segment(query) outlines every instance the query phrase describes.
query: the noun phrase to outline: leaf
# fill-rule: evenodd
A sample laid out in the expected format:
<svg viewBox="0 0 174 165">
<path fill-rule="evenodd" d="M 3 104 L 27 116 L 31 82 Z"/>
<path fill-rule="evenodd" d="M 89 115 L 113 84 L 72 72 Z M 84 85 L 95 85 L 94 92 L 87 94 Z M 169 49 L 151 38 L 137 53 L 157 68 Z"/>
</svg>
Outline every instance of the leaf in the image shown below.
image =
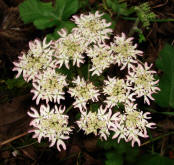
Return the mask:
<svg viewBox="0 0 174 165">
<path fill-rule="evenodd" d="M 54 32 L 50 34 L 47 35 L 47 39 L 48 41 L 53 40 L 57 40 L 60 36 L 57 32 L 61 30 L 63 28 L 67 30 L 69 34 L 70 31 L 71 33 L 71 31 L 75 26 L 75 24 L 71 21 L 61 21 L 57 28 L 55 28 Z"/>
<path fill-rule="evenodd" d="M 161 78 L 160 77 L 159 87 L 161 90 L 159 93 L 154 95 L 156 102 L 162 107 L 170 107 L 174 108 L 174 48 L 171 46 L 167 44 L 165 46 L 160 53 L 160 54 L 156 62 L 156 66 L 163 71 L 163 74 Z"/>
<path fill-rule="evenodd" d="M 166 157 L 161 156 L 156 154 L 157 155 L 148 155 L 144 156 L 139 160 L 137 165 L 174 165 L 174 160 L 172 160 Z"/>
<path fill-rule="evenodd" d="M 56 0 L 56 3 L 54 7 L 53 7 L 51 2 L 42 2 L 38 0 L 27 0 L 22 3 L 19 6 L 20 15 L 24 23 L 29 23 L 33 22 L 35 26 L 39 29 L 44 30 L 42 29 L 50 28 L 56 25 L 59 27 L 60 27 L 63 25 L 68 28 L 74 25 L 70 24 L 67 23 L 67 19 L 79 9 L 79 1 L 77 0 Z"/>
<path fill-rule="evenodd" d="M 91 104 L 90 105 L 90 111 L 95 112 L 97 112 L 100 106 L 98 103 L 93 103 Z"/>
<path fill-rule="evenodd" d="M 115 28 L 115 26 L 116 22 L 112 20 L 112 19 L 109 14 L 106 13 L 101 17 L 107 20 L 107 22 L 111 22 L 113 24 L 109 27 L 114 30 Z"/>
<path fill-rule="evenodd" d="M 57 24 L 58 23 L 60 23 L 58 21 L 50 19 L 51 18 L 42 18 L 40 19 L 36 19 L 33 23 L 36 27 L 38 29 L 42 30 L 46 28 L 50 28 Z"/>
<path fill-rule="evenodd" d="M 127 8 L 127 3 L 119 3 L 118 0 L 106 0 L 106 3 L 108 7 L 112 9 L 115 13 L 117 13 L 121 15 L 127 16 L 133 13 L 134 12 L 135 12 L 134 8 Z"/>
<path fill-rule="evenodd" d="M 68 79 L 71 80 L 74 78 L 75 74 L 73 73 L 75 73 L 74 69 L 75 68 L 70 65 L 70 69 L 67 69 L 64 65 L 60 68 L 57 68 L 56 70 L 57 72 L 67 76 Z"/>
<path fill-rule="evenodd" d="M 105 165 L 122 165 L 123 164 L 123 160 L 122 155 L 116 154 L 118 153 L 111 152 L 107 152 L 106 155 L 107 160 L 105 161 Z"/>
<path fill-rule="evenodd" d="M 77 0 L 56 0 L 55 11 L 60 21 L 61 20 L 65 20 L 69 18 L 73 13 L 76 13 L 79 8 L 79 1 Z"/>
<path fill-rule="evenodd" d="M 54 15 L 54 10 L 52 6 L 52 3 L 51 2 L 47 3 L 41 2 L 38 0 L 27 0 L 25 1 L 19 5 L 19 7 L 20 15 L 22 19 L 24 22 L 25 23 L 29 23 L 33 22 L 37 19 L 41 19 L 45 18 L 47 19 L 49 18 L 56 19 L 56 15 Z"/>
<path fill-rule="evenodd" d="M 12 89 L 16 87 L 19 88 L 24 87 L 22 86 L 26 85 L 26 83 L 21 76 L 20 78 L 16 79 L 9 79 L 5 82 L 8 88 L 8 89 Z"/>
</svg>

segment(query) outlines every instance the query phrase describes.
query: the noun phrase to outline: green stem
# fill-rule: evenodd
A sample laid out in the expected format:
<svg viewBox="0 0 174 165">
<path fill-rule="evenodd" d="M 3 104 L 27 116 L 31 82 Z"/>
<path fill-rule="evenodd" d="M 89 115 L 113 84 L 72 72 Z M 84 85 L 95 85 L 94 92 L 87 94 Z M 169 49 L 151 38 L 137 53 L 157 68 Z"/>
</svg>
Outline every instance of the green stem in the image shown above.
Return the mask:
<svg viewBox="0 0 174 165">
<path fill-rule="evenodd" d="M 103 3 L 102 4 L 103 8 L 110 14 L 111 17 L 113 15 L 111 10 L 108 9 L 106 2 L 106 0 L 102 0 Z"/>
<path fill-rule="evenodd" d="M 135 21 L 133 26 L 129 32 L 128 36 L 131 37 L 129 36 L 133 36 L 134 33 L 138 27 L 139 22 L 140 22 L 139 18 L 137 18 L 136 21 Z"/>
<path fill-rule="evenodd" d="M 34 141 L 36 142 L 33 142 L 29 144 L 17 147 L 16 148 L 16 149 L 20 149 L 28 147 L 34 144 L 38 143 L 38 141 Z"/>
<path fill-rule="evenodd" d="M 162 135 L 159 136 L 147 141 L 140 146 L 143 146 L 149 143 L 153 142 L 162 138 L 166 136 L 168 136 L 174 134 L 174 132 L 172 132 Z"/>
<path fill-rule="evenodd" d="M 165 19 L 158 19 L 150 20 L 150 22 L 174 22 L 174 19 L 172 18 L 167 18 Z M 128 20 L 133 20 L 131 21 L 135 20 L 134 21 L 138 18 L 134 17 L 122 17 L 123 19 Z"/>
<path fill-rule="evenodd" d="M 65 112 L 66 115 L 73 107 L 73 105 L 70 105 Z"/>
<path fill-rule="evenodd" d="M 90 64 L 88 60 L 88 74 L 87 78 L 88 82 L 90 79 L 90 73 L 89 68 L 90 70 Z"/>
</svg>

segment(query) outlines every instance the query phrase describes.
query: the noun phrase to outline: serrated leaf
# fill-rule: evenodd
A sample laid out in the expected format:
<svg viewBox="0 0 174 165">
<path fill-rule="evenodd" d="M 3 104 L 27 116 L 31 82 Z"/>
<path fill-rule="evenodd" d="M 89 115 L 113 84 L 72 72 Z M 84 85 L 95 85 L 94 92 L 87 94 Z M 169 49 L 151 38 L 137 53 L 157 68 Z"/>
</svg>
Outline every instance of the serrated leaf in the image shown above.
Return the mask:
<svg viewBox="0 0 174 165">
<path fill-rule="evenodd" d="M 52 6 L 52 3 L 51 2 L 47 3 L 41 2 L 38 0 L 27 0 L 25 1 L 19 5 L 19 7 L 20 15 L 22 19 L 24 22 L 25 23 L 30 23 L 36 20 L 37 19 L 50 18 L 55 19 L 56 15 L 54 14 L 54 10 Z"/>
<path fill-rule="evenodd" d="M 171 46 L 167 44 L 165 46 L 160 53 L 160 54 L 156 62 L 156 66 L 163 71 L 163 74 L 161 78 L 160 77 L 159 87 L 161 90 L 159 93 L 154 95 L 156 101 L 160 106 L 165 107 L 170 107 L 174 108 L 174 48 Z"/>
<path fill-rule="evenodd" d="M 27 0 L 22 3 L 19 6 L 20 15 L 24 23 L 29 23 L 33 22 L 36 27 L 41 30 L 55 26 L 57 24 L 58 28 L 59 27 L 62 25 L 64 25 L 66 29 L 66 27 L 70 28 L 73 26 L 71 22 L 71 24 L 68 24 L 66 20 L 79 9 L 79 1 L 77 0 L 57 0 L 55 6 L 53 7 L 51 2 L 42 2 L 39 0 Z"/>
<path fill-rule="evenodd" d="M 55 10 L 57 15 L 60 21 L 61 20 L 65 20 L 69 18 L 73 13 L 76 13 L 79 8 L 79 1 L 77 0 L 56 0 Z"/>
<path fill-rule="evenodd" d="M 122 15 L 127 16 L 134 12 L 135 12 L 134 8 L 127 8 L 127 3 L 119 3 L 118 0 L 106 0 L 106 2 L 107 6 L 113 10 L 114 12 Z"/>
</svg>

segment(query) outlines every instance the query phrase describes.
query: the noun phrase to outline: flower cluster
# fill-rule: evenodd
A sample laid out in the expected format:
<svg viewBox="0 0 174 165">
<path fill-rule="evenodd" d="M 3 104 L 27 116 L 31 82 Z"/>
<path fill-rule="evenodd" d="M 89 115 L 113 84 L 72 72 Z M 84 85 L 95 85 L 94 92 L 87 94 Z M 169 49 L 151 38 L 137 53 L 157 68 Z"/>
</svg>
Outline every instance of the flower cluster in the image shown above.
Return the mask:
<svg viewBox="0 0 174 165">
<path fill-rule="evenodd" d="M 33 100 L 36 99 L 36 104 L 39 104 L 40 99 L 45 100 L 47 104 L 49 101 L 53 101 L 59 103 L 61 99 L 65 99 L 63 95 L 65 94 L 63 90 L 63 88 L 67 85 L 66 80 L 66 76 L 59 74 L 61 73 L 56 73 L 56 71 L 52 69 L 48 69 L 47 71 L 41 74 L 37 75 L 36 74 L 36 79 L 34 80 L 32 84 L 34 88 L 34 89 L 31 90 L 31 93 L 35 93 L 34 94 Z"/>
<path fill-rule="evenodd" d="M 111 50 L 113 51 L 114 57 L 114 62 L 120 66 L 121 66 L 121 70 L 125 69 L 126 67 L 130 68 L 134 66 L 131 64 L 134 64 L 138 62 L 137 59 L 137 55 L 139 55 L 141 56 L 143 52 L 139 50 L 136 50 L 137 46 L 136 43 L 134 46 L 132 43 L 133 38 L 130 38 L 126 39 L 126 37 L 124 33 L 122 33 L 121 36 L 116 36 L 114 37 L 114 41 L 115 42 L 111 43 Z"/>
<path fill-rule="evenodd" d="M 30 117 L 35 118 L 29 123 L 35 128 L 29 131 L 32 132 L 34 132 L 33 138 L 38 138 L 38 140 L 39 144 L 42 138 L 42 137 L 47 138 L 48 138 L 50 142 L 51 142 L 50 147 L 54 145 L 56 142 L 57 148 L 60 152 L 60 146 L 62 146 L 64 150 L 65 148 L 66 150 L 66 146 L 63 140 L 69 139 L 69 135 L 72 131 L 73 130 L 69 127 L 68 126 L 68 116 L 63 114 L 64 110 L 65 112 L 65 107 L 63 108 L 55 106 L 53 109 L 50 109 L 49 105 L 46 106 L 42 105 L 41 104 L 40 111 L 40 115 L 36 109 L 32 108 L 31 109 L 32 112 L 29 111 L 28 114 Z"/>
<path fill-rule="evenodd" d="M 106 20 L 102 18 L 103 14 L 97 13 L 82 14 L 79 16 L 73 16 L 72 19 L 76 25 L 69 34 L 64 28 L 58 31 L 60 37 L 58 40 L 47 43 L 45 38 L 42 42 L 37 39 L 29 43 L 29 51 L 20 56 L 18 62 L 14 62 L 15 66 L 13 70 L 18 72 L 17 77 L 23 74 L 24 80 L 32 82 L 33 87 L 31 91 L 34 95 L 32 100 L 36 100 L 37 106 L 41 101 L 46 103 L 46 106 L 40 105 L 40 114 L 36 109 L 32 108 L 27 114 L 33 118 L 30 125 L 34 127 L 30 132 L 34 132 L 34 137 L 40 142 L 42 138 L 48 138 L 51 143 L 50 146 L 57 145 L 57 148 L 60 152 L 61 148 L 66 149 L 64 140 L 68 139 L 73 127 L 68 127 L 68 112 L 71 108 L 78 109 L 81 116 L 79 120 L 75 122 L 82 131 L 87 135 L 91 133 L 105 140 L 110 136 L 110 131 L 114 132 L 113 139 L 118 138 L 118 143 L 122 138 L 127 142 L 132 142 L 132 146 L 136 143 L 140 144 L 140 137 L 147 138 L 147 128 L 154 128 L 155 123 L 148 122 L 150 113 L 139 110 L 136 101 L 138 98 L 143 97 L 145 103 L 150 104 L 150 100 L 154 100 L 151 94 L 159 92 L 158 81 L 154 77 L 155 71 L 151 70 L 152 65 L 142 63 L 138 58 L 143 55 L 143 51 L 137 50 L 137 45 L 133 43 L 133 38 L 126 38 L 126 34 L 117 35 L 110 39 L 112 32 L 110 28 L 111 23 L 106 22 Z M 66 110 L 61 106 L 50 109 L 49 103 L 52 102 L 62 105 L 62 100 L 67 100 L 71 95 L 72 99 L 68 104 L 74 100 L 73 104 Z M 100 108 L 93 109 L 94 103 Z"/>
<path fill-rule="evenodd" d="M 102 19 L 102 16 L 105 14 L 101 14 L 97 11 L 95 14 L 89 13 L 89 15 L 87 15 L 81 14 L 80 17 L 74 15 L 72 20 L 73 20 L 77 26 L 77 28 L 74 28 L 73 31 L 82 35 L 82 37 L 86 39 L 86 41 L 88 44 L 93 43 L 103 42 L 106 40 L 104 39 L 109 39 L 108 35 L 112 33 L 112 29 L 108 28 L 111 26 L 111 23 L 107 23 L 105 19 Z"/>
<path fill-rule="evenodd" d="M 103 71 L 107 68 L 109 68 L 109 66 L 113 63 L 113 59 L 112 52 L 110 49 L 110 47 L 104 44 L 97 44 L 99 45 L 94 45 L 94 47 L 89 49 L 88 51 L 87 49 L 87 57 L 88 55 L 91 59 L 92 64 L 92 68 L 88 71 L 92 71 L 93 72 L 92 75 L 96 75 L 95 74 L 99 76 L 100 75 L 101 75 Z"/>
<path fill-rule="evenodd" d="M 133 71 L 129 71 L 129 76 L 128 74 L 127 79 L 131 85 L 134 85 L 134 88 L 133 88 L 135 96 L 138 98 L 143 96 L 144 98 L 144 102 L 146 102 L 149 106 L 150 104 L 149 97 L 151 100 L 155 100 L 154 99 L 152 96 L 153 93 L 155 93 L 160 90 L 156 85 L 159 81 L 160 80 L 155 80 L 154 76 L 152 75 L 156 73 L 157 72 L 149 69 L 152 67 L 152 63 L 149 67 L 147 63 L 143 64 L 145 65 L 137 64 L 139 65 L 135 67 L 131 70 Z"/>
<path fill-rule="evenodd" d="M 29 81 L 35 79 L 36 75 L 41 74 L 39 73 L 43 72 L 49 68 L 56 68 L 52 59 L 52 56 L 54 52 L 54 50 L 50 48 L 51 42 L 46 44 L 46 37 L 42 42 L 37 39 L 35 39 L 32 43 L 32 40 L 29 44 L 29 51 L 26 53 L 22 52 L 22 55 L 17 58 L 19 58 L 19 62 L 14 62 L 12 63 L 16 66 L 13 69 L 13 71 L 17 71 L 18 73 L 16 76 L 17 79 L 23 71 L 23 76 L 24 80 Z"/>
<path fill-rule="evenodd" d="M 72 81 L 76 86 L 73 88 L 69 88 L 69 92 L 73 98 L 74 96 L 76 100 L 75 101 L 73 104 L 76 109 L 77 106 L 80 110 L 81 112 L 83 109 L 87 109 L 86 104 L 89 100 L 92 100 L 94 103 L 94 101 L 98 101 L 98 97 L 100 94 L 99 95 L 99 90 L 96 90 L 94 85 L 92 83 L 88 83 L 83 79 L 82 79 L 78 76 L 76 80 Z"/>
<path fill-rule="evenodd" d="M 104 82 L 105 86 L 103 88 L 103 93 L 106 95 L 110 95 L 106 98 L 105 103 L 106 103 L 108 107 L 113 107 L 118 105 L 118 103 L 127 103 L 129 101 L 134 101 L 134 98 L 133 100 L 132 94 L 130 94 L 131 87 L 128 84 L 124 79 L 114 78 L 116 77 L 111 78 L 109 76 L 107 81 L 106 79 Z"/>
<path fill-rule="evenodd" d="M 134 143 L 137 142 L 140 147 L 140 143 L 139 136 L 142 137 L 146 138 L 148 137 L 146 128 L 154 128 L 155 124 L 156 123 L 150 123 L 146 120 L 152 118 L 147 115 L 151 114 L 149 112 L 143 113 L 142 111 L 138 111 L 137 109 L 137 105 L 132 103 L 128 103 L 130 104 L 125 105 L 125 110 L 124 114 L 121 114 L 118 116 L 119 120 L 116 125 L 115 124 L 113 128 L 110 129 L 115 133 L 113 137 L 112 137 L 113 139 L 118 138 L 118 142 L 121 140 L 119 139 L 123 139 L 127 142 L 131 141 L 133 147 L 134 145 Z"/>
<path fill-rule="evenodd" d="M 103 139 L 107 140 L 107 138 L 110 134 L 109 131 L 110 127 L 115 125 L 114 122 L 117 122 L 117 117 L 118 113 L 115 113 L 112 117 L 112 110 L 107 108 L 107 107 L 103 109 L 103 108 L 101 105 L 100 108 L 99 107 L 98 112 L 92 112 L 86 113 L 88 112 L 82 112 L 81 117 L 79 121 L 77 121 L 77 123 L 80 129 L 84 130 L 87 135 L 91 133 L 93 133 L 100 136 L 100 138 L 105 138 Z"/>
<path fill-rule="evenodd" d="M 61 68 L 64 63 L 69 70 L 69 63 L 71 59 L 73 61 L 73 65 L 75 65 L 76 64 L 79 68 L 81 63 L 84 63 L 84 58 L 83 54 L 85 51 L 87 47 L 86 42 L 85 44 L 85 39 L 81 37 L 78 33 L 67 34 L 67 32 L 63 29 L 59 32 L 58 32 L 61 37 L 61 38 L 57 40 L 54 44 L 55 53 L 54 56 L 55 56 L 57 60 L 56 59 L 56 64 L 59 64 L 59 68 Z"/>
</svg>

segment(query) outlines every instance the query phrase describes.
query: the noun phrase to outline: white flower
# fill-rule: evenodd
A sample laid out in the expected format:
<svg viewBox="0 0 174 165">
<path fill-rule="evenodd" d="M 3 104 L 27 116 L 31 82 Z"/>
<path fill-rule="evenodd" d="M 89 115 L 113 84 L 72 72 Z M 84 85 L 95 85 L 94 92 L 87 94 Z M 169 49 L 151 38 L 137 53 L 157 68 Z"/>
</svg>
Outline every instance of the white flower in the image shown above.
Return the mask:
<svg viewBox="0 0 174 165">
<path fill-rule="evenodd" d="M 67 33 L 63 28 L 60 32 L 57 33 L 62 37 L 55 42 L 54 43 L 55 54 L 56 60 L 56 64 L 59 64 L 59 68 L 64 64 L 69 70 L 69 63 L 71 59 L 73 61 L 73 65 L 77 65 L 79 68 L 81 63 L 84 63 L 84 59 L 83 54 L 85 51 L 87 47 L 87 45 L 85 41 L 78 33 L 74 33 L 68 34 Z"/>
<path fill-rule="evenodd" d="M 114 54 L 114 59 L 116 64 L 117 62 L 118 66 L 121 66 L 121 70 L 128 66 L 128 70 L 129 69 L 134 66 L 133 64 L 137 63 L 137 55 L 138 55 L 142 56 L 143 52 L 139 50 L 136 50 L 137 46 L 137 44 L 133 45 L 132 41 L 133 39 L 134 38 L 130 38 L 126 39 L 126 37 L 124 33 L 123 32 L 121 36 L 116 36 L 114 37 L 114 41 L 115 42 L 111 43 L 111 48 Z"/>
<path fill-rule="evenodd" d="M 103 93 L 106 95 L 110 95 L 108 96 L 107 96 L 105 101 L 104 101 L 107 105 L 109 107 L 113 107 L 118 105 L 118 103 L 125 103 L 129 101 L 134 101 L 133 96 L 132 98 L 133 94 L 130 93 L 131 87 L 126 83 L 124 79 L 120 79 L 115 77 L 111 78 L 108 75 L 108 80 L 104 80 L 105 87 L 104 85 L 103 89 Z"/>
<path fill-rule="evenodd" d="M 96 10 L 95 14 L 90 13 L 87 15 L 81 14 L 80 17 L 74 15 L 72 20 L 77 24 L 77 28 L 74 28 L 73 31 L 75 31 L 77 33 L 81 34 L 82 37 L 85 38 L 88 44 L 93 43 L 104 42 L 104 40 L 109 38 L 108 35 L 112 33 L 112 29 L 111 29 L 108 27 L 112 24 L 111 23 L 107 23 L 106 20 L 101 18 L 104 14 L 99 14 L 98 10 L 97 12 Z"/>
<path fill-rule="evenodd" d="M 65 92 L 64 94 L 63 88 L 68 85 L 66 82 L 66 76 L 63 75 L 59 73 L 56 73 L 55 70 L 51 69 L 49 69 L 44 72 L 45 73 L 39 74 L 35 77 L 35 79 L 32 84 L 34 88 L 34 89 L 31 90 L 32 93 L 34 93 L 33 100 L 37 99 L 36 100 L 36 104 L 39 104 L 40 99 L 45 100 L 47 104 L 50 100 L 51 102 L 53 101 L 59 103 L 61 99 L 65 99 L 64 96 Z"/>
<path fill-rule="evenodd" d="M 54 51 L 54 50 L 50 48 L 51 42 L 47 44 L 46 42 L 46 38 L 44 38 L 43 42 L 42 42 L 37 39 L 35 39 L 32 43 L 30 40 L 29 46 L 30 50 L 26 53 L 22 52 L 22 55 L 17 58 L 19 58 L 19 62 L 14 62 L 12 63 L 16 66 L 13 69 L 13 71 L 18 71 L 18 73 L 16 76 L 17 79 L 23 71 L 23 76 L 25 81 L 29 81 L 35 79 L 35 76 L 48 68 L 53 68 L 57 67 L 55 66 L 53 61 L 52 58 Z"/>
<path fill-rule="evenodd" d="M 116 122 L 118 123 L 109 129 L 115 132 L 114 133 L 113 139 L 117 138 L 118 136 L 118 141 L 119 143 L 120 139 L 124 139 L 127 142 L 131 141 L 132 142 L 132 146 L 134 146 L 134 143 L 137 142 L 140 147 L 140 141 L 139 137 L 147 138 L 148 137 L 146 128 L 154 128 L 155 124 L 156 123 L 150 123 L 146 120 L 152 118 L 147 116 L 151 113 L 148 112 L 144 113 L 142 111 L 138 111 L 137 109 L 137 105 L 132 103 L 129 103 L 125 105 L 125 110 L 124 114 L 119 114 L 121 115 L 117 117 L 121 119 Z"/>
<path fill-rule="evenodd" d="M 63 114 L 64 110 L 65 112 L 65 107 L 63 108 L 55 106 L 54 108 L 50 110 L 50 108 L 48 104 L 47 106 L 41 105 L 40 110 L 40 114 L 36 109 L 32 108 L 31 109 L 32 112 L 29 111 L 28 114 L 30 117 L 35 118 L 31 121 L 30 126 L 31 124 L 34 128 L 28 132 L 34 132 L 33 138 L 38 138 L 38 142 L 40 143 L 41 139 L 44 138 L 48 138 L 51 143 L 50 146 L 51 147 L 56 144 L 59 151 L 61 151 L 60 145 L 61 146 L 62 146 L 65 151 L 66 147 L 66 144 L 65 146 L 64 140 L 69 139 L 69 135 L 72 130 L 69 126 L 68 128 L 68 116 Z"/>
<path fill-rule="evenodd" d="M 150 103 L 149 99 L 154 100 L 154 98 L 152 96 L 153 93 L 158 93 L 156 92 L 160 90 L 157 86 L 157 82 L 158 84 L 159 80 L 155 80 L 154 76 L 152 75 L 157 72 L 149 69 L 153 66 L 151 64 L 149 67 L 147 63 L 143 64 L 145 65 L 138 64 L 138 66 L 133 68 L 132 71 L 129 71 L 129 76 L 127 76 L 127 79 L 131 85 L 134 85 L 133 89 L 134 93 L 137 97 L 138 98 L 143 96 L 144 98 L 144 102 L 146 102 L 149 106 L 150 104 Z"/>
<path fill-rule="evenodd" d="M 92 75 L 96 75 L 95 74 L 99 76 L 104 70 L 105 69 L 111 67 L 109 66 L 113 63 L 113 59 L 112 50 L 111 52 L 110 47 L 104 44 L 97 44 L 99 45 L 94 45 L 94 47 L 87 50 L 86 53 L 87 51 L 87 57 L 88 55 L 91 59 L 92 64 L 92 68 L 88 71 L 92 71 L 93 72 Z"/>
<path fill-rule="evenodd" d="M 81 112 L 84 109 L 86 109 L 86 105 L 89 100 L 92 100 L 94 103 L 94 101 L 98 101 L 98 97 L 100 94 L 99 95 L 99 90 L 96 90 L 94 85 L 90 82 L 84 82 L 86 81 L 82 78 L 81 78 L 78 76 L 76 80 L 73 81 L 73 82 L 75 85 L 75 87 L 71 88 L 70 87 L 68 92 L 72 95 L 70 96 L 75 97 L 75 102 L 73 104 L 76 109 L 77 106 L 80 110 Z"/>
<path fill-rule="evenodd" d="M 117 118 L 118 114 L 114 115 L 114 118 L 112 115 L 112 110 L 107 108 L 107 107 L 103 109 L 103 108 L 101 105 L 100 108 L 99 107 L 98 112 L 90 112 L 92 111 L 88 112 L 90 113 L 84 112 L 81 113 L 81 117 L 79 121 L 77 121 L 77 123 L 80 129 L 82 129 L 87 135 L 91 133 L 93 133 L 97 136 L 98 134 L 102 140 L 103 137 L 106 141 L 108 139 L 106 138 L 110 135 L 109 130 L 109 128 L 112 126 L 114 126 L 115 122 L 119 119 Z"/>
</svg>

